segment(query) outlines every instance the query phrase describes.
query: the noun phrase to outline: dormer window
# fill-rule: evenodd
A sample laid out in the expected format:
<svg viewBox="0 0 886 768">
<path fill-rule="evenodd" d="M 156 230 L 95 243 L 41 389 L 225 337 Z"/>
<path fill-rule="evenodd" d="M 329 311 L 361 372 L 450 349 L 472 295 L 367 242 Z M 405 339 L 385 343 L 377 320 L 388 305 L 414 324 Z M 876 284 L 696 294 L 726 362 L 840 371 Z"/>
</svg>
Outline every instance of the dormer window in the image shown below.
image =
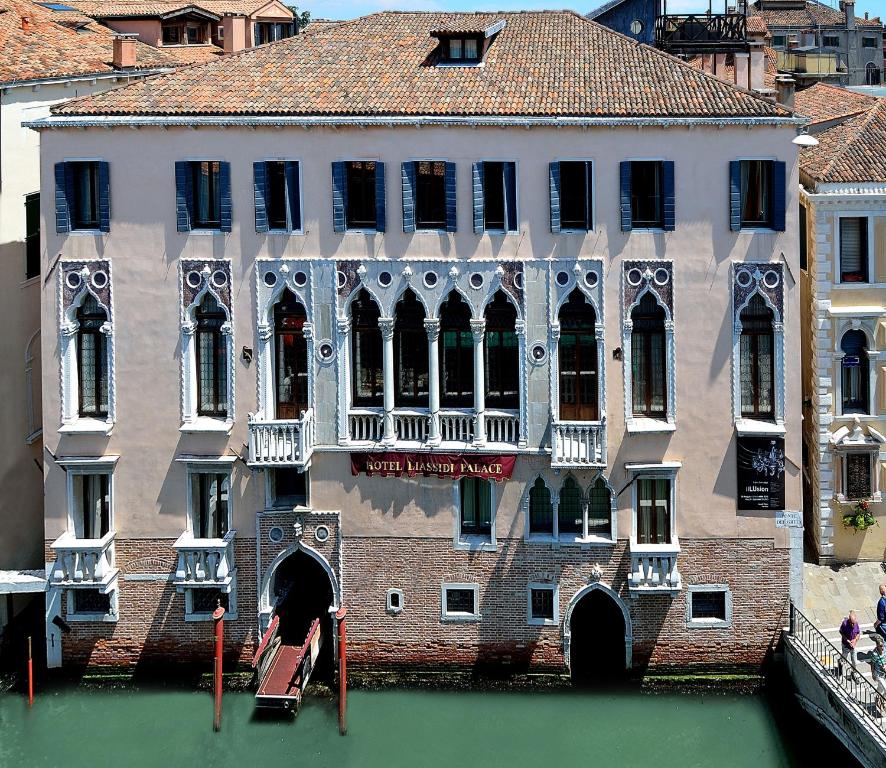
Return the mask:
<svg viewBox="0 0 886 768">
<path fill-rule="evenodd" d="M 440 29 L 431 31 L 430 35 L 440 41 L 439 50 L 439 64 L 444 65 L 459 65 L 464 66 L 477 65 L 481 63 L 486 52 L 492 44 L 495 36 L 505 28 L 505 20 L 500 20 L 485 28 L 458 28 Z"/>
<path fill-rule="evenodd" d="M 453 37 L 448 40 L 448 61 L 469 62 L 478 61 L 481 48 L 480 41 L 476 38 L 472 37 Z"/>
</svg>

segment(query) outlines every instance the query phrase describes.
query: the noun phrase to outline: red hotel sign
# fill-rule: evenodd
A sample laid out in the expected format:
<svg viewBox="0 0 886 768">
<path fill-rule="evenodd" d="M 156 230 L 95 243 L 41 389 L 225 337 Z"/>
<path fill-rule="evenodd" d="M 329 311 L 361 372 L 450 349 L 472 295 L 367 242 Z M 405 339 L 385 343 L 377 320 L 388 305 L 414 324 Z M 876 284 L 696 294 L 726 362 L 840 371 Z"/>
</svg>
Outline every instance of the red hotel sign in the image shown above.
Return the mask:
<svg viewBox="0 0 886 768">
<path fill-rule="evenodd" d="M 351 453 L 351 469 L 353 476 L 363 473 L 369 476 L 376 474 L 383 476 L 401 476 L 405 473 L 409 478 L 420 474 L 426 476 L 434 475 L 447 478 L 478 477 L 499 481 L 510 479 L 514 468 L 516 457 L 484 454 L 442 454 L 391 452 L 384 453 Z"/>
</svg>

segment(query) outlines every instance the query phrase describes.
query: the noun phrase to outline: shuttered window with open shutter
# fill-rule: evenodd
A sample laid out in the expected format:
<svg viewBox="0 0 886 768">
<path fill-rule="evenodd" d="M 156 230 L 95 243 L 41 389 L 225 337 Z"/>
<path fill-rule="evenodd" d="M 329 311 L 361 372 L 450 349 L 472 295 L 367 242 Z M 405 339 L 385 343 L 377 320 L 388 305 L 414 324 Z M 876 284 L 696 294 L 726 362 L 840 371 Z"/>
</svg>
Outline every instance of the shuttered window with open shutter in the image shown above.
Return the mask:
<svg viewBox="0 0 886 768">
<path fill-rule="evenodd" d="M 867 239 L 867 219 L 859 217 L 841 217 L 839 221 L 840 247 L 840 281 L 850 283 L 867 282 L 868 278 Z"/>
</svg>

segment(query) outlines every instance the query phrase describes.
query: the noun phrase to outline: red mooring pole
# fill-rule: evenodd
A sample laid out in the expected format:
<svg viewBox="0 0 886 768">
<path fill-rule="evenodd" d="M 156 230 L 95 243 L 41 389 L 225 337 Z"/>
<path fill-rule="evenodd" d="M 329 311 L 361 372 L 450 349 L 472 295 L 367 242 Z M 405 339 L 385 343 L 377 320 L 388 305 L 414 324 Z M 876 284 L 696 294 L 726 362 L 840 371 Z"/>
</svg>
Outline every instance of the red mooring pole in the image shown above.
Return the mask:
<svg viewBox="0 0 886 768">
<path fill-rule="evenodd" d="M 34 697 L 33 663 L 32 652 L 32 639 L 30 635 L 28 638 L 28 659 L 27 663 L 28 679 L 28 701 L 29 707 L 33 707 Z"/>
<path fill-rule="evenodd" d="M 339 679 L 339 728 L 341 736 L 346 734 L 346 699 L 347 693 L 346 644 L 346 627 L 345 618 L 348 611 L 343 607 L 337 611 L 336 616 L 338 624 Z"/>
<path fill-rule="evenodd" d="M 219 604 L 213 614 L 215 642 L 214 661 L 214 729 L 217 733 L 220 729 L 222 702 L 222 669 L 223 647 L 223 618 L 226 610 Z"/>
</svg>

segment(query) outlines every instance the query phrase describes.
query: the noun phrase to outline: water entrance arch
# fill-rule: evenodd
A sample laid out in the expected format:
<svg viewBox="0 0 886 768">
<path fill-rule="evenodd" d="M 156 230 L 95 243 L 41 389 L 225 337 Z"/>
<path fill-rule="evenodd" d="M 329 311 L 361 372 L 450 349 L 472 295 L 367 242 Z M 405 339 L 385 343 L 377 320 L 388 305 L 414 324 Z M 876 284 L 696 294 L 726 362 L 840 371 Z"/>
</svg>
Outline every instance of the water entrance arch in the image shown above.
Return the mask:
<svg viewBox="0 0 886 768">
<path fill-rule="evenodd" d="M 632 662 L 632 625 L 629 610 L 623 600 L 607 584 L 595 583 L 580 590 L 571 600 L 564 617 L 564 653 L 574 682 L 586 682 L 617 678 L 630 669 Z"/>
</svg>

